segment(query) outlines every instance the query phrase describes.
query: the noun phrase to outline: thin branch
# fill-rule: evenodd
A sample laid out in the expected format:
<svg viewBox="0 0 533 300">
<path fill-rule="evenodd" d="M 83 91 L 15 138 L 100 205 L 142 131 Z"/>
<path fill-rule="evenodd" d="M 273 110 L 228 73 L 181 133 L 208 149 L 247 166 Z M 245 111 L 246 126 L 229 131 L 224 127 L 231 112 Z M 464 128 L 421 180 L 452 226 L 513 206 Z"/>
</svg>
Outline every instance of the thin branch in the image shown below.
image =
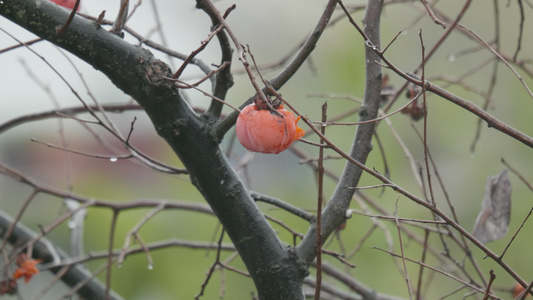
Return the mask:
<svg viewBox="0 0 533 300">
<path fill-rule="evenodd" d="M 194 85 L 192 85 L 178 79 L 174 79 L 167 77 L 165 78 L 167 79 L 175 82 L 176 86 L 176 87 L 183 88 L 191 88 L 196 90 L 215 101 L 228 106 L 232 108 L 235 112 L 240 112 L 240 109 L 221 99 L 199 88 Z"/>
<path fill-rule="evenodd" d="M 471 4 L 472 0 L 466 0 L 464 4 L 454 20 L 453 21 L 445 20 L 446 22 L 451 23 L 447 30 L 443 34 L 439 39 L 433 46 L 425 57 L 424 60 L 426 63 L 433 55 L 439 49 L 446 39 L 450 36 L 451 32 L 455 30 L 460 21 L 463 17 Z M 398 99 L 399 95 L 403 93 L 408 84 L 406 81 L 398 90 L 396 94 L 393 98 L 389 104 L 384 110 L 387 111 L 389 110 L 397 99 Z M 420 70 L 422 64 L 418 64 L 420 65 L 413 71 L 416 73 Z M 374 50 L 375 52 L 379 52 L 378 46 Z M 383 60 L 383 55 L 378 54 L 382 60 Z M 358 27 L 355 22 L 350 21 L 354 24 L 354 26 Z M 360 29 L 357 30 L 360 31 Z"/>
<path fill-rule="evenodd" d="M 258 97 L 256 104 L 259 108 L 265 108 L 270 106 L 269 102 L 264 93 L 257 83 L 254 76 L 249 64 L 246 58 L 246 51 L 242 45 L 238 40 L 236 36 L 226 22 L 224 18 L 210 0 L 201 0 L 209 9 L 217 19 L 218 21 L 228 34 L 232 40 L 234 44 L 237 49 L 238 57 L 244 67 L 252 85 L 254 88 Z"/>
<path fill-rule="evenodd" d="M 38 191 L 34 189 L 32 192 L 26 199 L 23 203 L 21 208 L 18 211 L 16 218 L 5 232 L 5 234 L 3 234 L 3 238 L 2 243 L 0 247 L 0 251 L 3 251 L 8 243 L 8 241 L 13 233 L 17 225 L 20 220 L 26 209 L 37 194 Z"/>
<path fill-rule="evenodd" d="M 458 105 L 459 106 L 464 108 L 478 116 L 487 122 L 489 126 L 494 128 L 512 137 L 528 146 L 533 148 L 533 139 L 527 135 L 500 121 L 482 109 L 472 103 L 457 96 L 437 86 L 430 82 L 426 81 L 423 83 L 416 75 L 405 73 L 400 70 L 395 66 L 384 56 L 380 50 L 371 43 L 367 42 L 367 46 L 375 52 L 386 65 L 396 73 L 413 84 L 420 86 L 425 85 L 425 89 L 434 93 Z M 426 58 L 429 56 L 429 53 Z"/>
<path fill-rule="evenodd" d="M 41 289 L 33 299 L 35 300 L 39 300 L 43 299 L 47 292 L 52 289 L 61 278 L 62 277 L 67 273 L 70 268 L 70 266 L 66 266 L 62 268 L 61 268 L 55 275 L 53 279 L 48 282 L 46 286 Z"/>
<path fill-rule="evenodd" d="M 363 171 L 370 170 L 363 165 L 371 149 L 371 142 L 376 123 L 363 124 L 358 126 L 352 143 L 352 147 L 349 154 L 341 150 L 318 130 L 307 117 L 302 116 L 302 120 L 328 145 L 336 152 L 342 155 L 347 161 L 341 179 L 338 183 L 335 190 L 323 212 L 323 224 L 321 229 L 326 240 L 344 220 L 345 212 L 348 208 L 352 197 L 355 191 L 347 187 L 357 186 Z M 371 120 L 377 117 L 381 101 L 382 79 L 382 70 L 381 65 L 374 63 L 380 59 L 372 50 L 367 48 L 365 52 L 366 57 L 364 102 L 362 107 L 365 109 L 359 112 L 359 121 Z M 365 30 L 364 36 L 371 39 L 375 45 L 380 45 L 380 21 L 383 5 L 382 1 L 369 0 L 364 18 Z M 316 226 L 311 226 L 303 240 L 297 247 L 298 254 L 309 264 L 314 258 L 314 254 Z M 343 6 L 341 1 L 337 1 L 339 5 Z M 371 42 L 367 38 L 364 43 Z M 289 106 L 293 111 L 297 112 L 294 108 Z M 378 173 L 372 170 L 372 174 Z"/>
<path fill-rule="evenodd" d="M 422 281 L 424 280 L 424 276 L 423 276 L 425 267 L 424 269 L 421 265 L 419 269 L 419 270 L 417 286 L 416 294 L 416 298 L 414 299 L 418 300 L 422 299 Z M 425 263 L 426 259 L 427 251 L 428 247 L 429 231 L 425 229 L 424 241 L 421 260 L 422 263 Z"/>
<path fill-rule="evenodd" d="M 394 214 L 396 227 L 397 228 L 399 243 L 401 255 L 400 256 L 402 260 L 403 271 L 403 275 L 406 282 L 407 288 L 409 295 L 409 299 L 412 299 L 413 297 L 412 287 L 406 264 L 406 258 L 403 244 L 401 228 L 400 223 L 397 218 L 398 208 L 398 200 L 397 198 L 396 202 Z"/>
<path fill-rule="evenodd" d="M 387 114 L 382 113 L 380 117 L 377 117 L 369 120 L 353 122 L 324 122 L 326 123 L 319 122 L 315 122 L 316 124 L 335 125 L 358 125 L 371 123 L 376 122 L 383 120 L 403 111 L 406 108 L 417 100 L 422 94 L 421 92 L 418 94 L 405 104 L 399 108 L 394 111 Z"/>
<path fill-rule="evenodd" d="M 318 191 L 317 212 L 317 216 L 316 227 L 318 228 L 316 231 L 316 270 L 317 268 L 316 277 L 316 282 L 314 300 L 320 300 L 320 295 L 322 280 L 322 268 L 321 270 L 322 262 L 322 243 L 323 245 L 322 236 L 322 217 L 324 190 L 323 192 L 324 184 L 324 163 L 323 158 L 324 152 L 324 148 L 320 146 L 319 150 L 318 167 Z M 327 122 L 327 101 L 322 106 L 322 122 Z M 326 125 L 322 124 L 321 128 L 321 132 L 324 136 Z M 324 144 L 324 140 L 320 138 L 320 145 Z"/>
<path fill-rule="evenodd" d="M 297 238 L 303 238 L 303 234 L 300 233 L 294 230 L 289 226 L 287 225 L 282 221 L 274 218 L 270 216 L 265 214 L 265 218 L 271 221 L 280 226 L 286 230 L 293 235 L 293 245 L 296 245 L 296 242 Z"/>
<path fill-rule="evenodd" d="M 510 165 L 507 161 L 502 158 L 501 161 L 512 173 L 519 177 L 522 182 L 529 188 L 529 190 L 533 192 L 533 186 L 520 172 Z"/>
<path fill-rule="evenodd" d="M 465 30 L 488 49 L 506 65 L 518 79 L 526 90 L 530 96 L 532 99 L 533 97 L 533 93 L 523 78 L 511 65 L 504 57 L 493 48 L 485 41 L 471 30 L 461 25 L 457 25 L 461 28 Z"/>
<path fill-rule="evenodd" d="M 10 120 L 0 125 L 0 135 L 8 130 L 13 128 L 24 124 L 30 122 L 43 120 L 51 118 L 55 118 L 59 117 L 64 118 L 73 118 L 74 115 L 82 113 L 88 113 L 89 109 L 96 110 L 97 106 L 93 105 L 88 108 L 84 106 L 67 107 L 67 108 L 58 109 L 31 114 L 27 114 Z M 101 107 L 106 111 L 118 113 L 126 111 L 135 110 L 142 110 L 142 107 L 137 104 L 108 104 Z M 82 122 L 91 122 L 85 120 Z"/>
<path fill-rule="evenodd" d="M 212 82 L 212 93 L 216 98 L 225 99 L 228 90 L 233 86 L 234 82 L 230 67 L 233 58 L 233 52 L 230 41 L 225 31 L 218 31 L 217 36 L 221 53 L 221 58 L 220 60 L 222 64 L 230 64 L 227 68 L 222 69 L 222 71 L 218 73 L 216 77 Z M 223 105 L 217 101 L 211 101 L 210 105 L 205 114 L 209 117 L 218 119 L 222 113 Z M 201 8 L 210 16 L 213 26 L 217 26 L 222 27 L 214 13 L 210 9 L 206 9 L 202 5 Z M 226 19 L 231 11 L 235 9 L 237 5 L 233 4 L 225 12 L 222 18 Z M 200 5 L 200 2 L 196 3 Z"/>
<path fill-rule="evenodd" d="M 5 49 L 0 49 L 0 54 L 22 47 L 26 47 L 35 43 L 37 43 L 43 41 L 45 41 L 44 40 L 40 38 L 36 38 L 26 42 L 21 42 L 15 45 L 9 47 L 3 48 Z"/>
<path fill-rule="evenodd" d="M 148 250 L 153 251 L 161 249 L 168 249 L 174 247 L 193 249 L 210 250 L 217 250 L 219 246 L 212 243 L 191 241 L 190 241 L 173 238 L 172 239 L 162 240 L 156 242 L 148 243 L 143 246 L 132 247 L 126 252 L 127 256 L 144 253 Z M 46 264 L 41 267 L 44 271 L 52 268 L 61 267 L 67 265 L 73 265 L 95 260 L 98 259 L 102 259 L 106 260 L 108 258 L 109 254 L 108 250 L 104 250 L 100 251 L 89 252 L 87 255 L 73 258 L 63 259 L 59 263 Z M 222 244 L 221 250 L 228 251 L 236 251 L 235 246 L 228 244 Z M 113 249 L 113 256 L 117 257 L 122 254 L 122 249 Z"/>
<path fill-rule="evenodd" d="M 288 212 L 309 222 L 316 222 L 316 217 L 306 211 L 292 205 L 279 199 L 266 195 L 255 192 L 251 192 L 252 198 L 256 201 L 268 203 L 278 207 Z"/>
<path fill-rule="evenodd" d="M 428 1 L 426 0 L 420 0 L 426 9 L 431 18 L 433 19 L 435 23 L 442 26 L 442 28 L 446 29 L 446 23 L 440 20 L 435 14 L 429 5 Z"/>
<path fill-rule="evenodd" d="M 493 283 L 496 278 L 496 277 L 493 270 L 490 270 L 490 279 L 488 284 L 487 285 L 486 290 L 484 295 L 483 300 L 485 300 L 489 299 L 490 295 L 491 287 Z"/>
<path fill-rule="evenodd" d="M 123 35 L 122 31 L 128 19 L 129 0 L 120 0 L 120 5 L 119 10 L 117 14 L 117 16 L 110 31 L 111 32 L 119 36 L 123 37 L 124 33 Z"/>
<path fill-rule="evenodd" d="M 43 145 L 50 148 L 60 150 L 65 152 L 93 158 L 100 159 L 110 160 L 114 162 L 119 160 L 133 158 L 133 154 L 117 155 L 104 155 L 91 153 L 65 148 L 61 146 L 58 146 L 38 140 L 34 138 L 31 138 L 30 141 Z"/>
<path fill-rule="evenodd" d="M 517 47 L 513 57 L 513 62 L 515 62 L 517 61 L 517 57 L 521 48 L 522 39 L 523 35 L 524 22 L 525 18 L 522 0 L 517 0 L 520 14 L 520 18 L 519 31 Z"/>
<path fill-rule="evenodd" d="M 529 212 L 524 219 L 517 230 L 516 231 L 511 238 L 509 242 L 506 246 L 502 252 L 500 256 L 500 259 L 503 259 L 503 257 L 521 230 L 522 229 L 526 222 L 532 214 L 533 212 L 533 207 L 532 207 Z"/>
<path fill-rule="evenodd" d="M 120 267 L 124 261 L 127 251 L 130 247 L 132 237 L 135 237 L 135 239 L 139 239 L 138 232 L 141 228 L 145 224 L 158 213 L 166 207 L 165 202 L 161 202 L 161 203 L 145 215 L 127 234 L 122 250 L 117 260 L 117 265 Z M 149 265 L 153 265 L 150 258 Z M 148 258 L 150 257 L 148 251 L 147 253 Z M 143 246 L 143 250 L 147 248 Z"/>
<path fill-rule="evenodd" d="M 302 117 L 302 120 L 312 128 L 318 136 L 320 136 L 330 147 L 333 150 L 339 154 L 352 164 L 365 171 L 386 184 L 393 184 L 392 189 L 417 203 L 417 204 L 429 209 L 445 221 L 462 235 L 469 240 L 496 262 L 507 272 L 522 285 L 527 285 L 523 279 L 507 264 L 499 259 L 495 253 L 481 243 L 466 230 L 457 223 L 454 219 L 450 217 L 438 208 L 426 201 L 415 196 L 406 190 L 394 184 L 391 180 L 374 170 L 369 168 L 340 149 L 314 127 L 307 117 Z M 314 230 L 310 230 L 307 235 L 297 247 L 297 251 L 302 251 L 299 255 L 310 258 L 314 257 L 314 252 L 308 253 L 311 248 L 308 243 L 313 240 L 314 235 Z M 327 237 L 337 228 L 332 226 L 327 228 L 329 230 L 323 234 Z M 334 201 L 330 201 L 328 205 L 332 203 Z M 341 220 L 336 219 L 338 223 Z M 427 90 L 431 89 L 430 85 Z M 311 236 L 309 232 L 313 233 Z M 301 253 L 303 252 L 308 254 Z"/>
<path fill-rule="evenodd" d="M 296 72 L 302 65 L 314 49 L 320 38 L 323 32 L 327 26 L 337 4 L 337 0 L 329 0 L 322 14 L 319 19 L 317 24 L 308 37 L 306 41 L 302 46 L 297 54 L 294 58 L 276 77 L 272 78 L 269 82 L 275 90 L 279 90 Z M 220 141 L 228 130 L 234 125 L 238 115 L 238 112 L 232 112 L 218 124 L 217 131 L 217 135 Z M 254 95 L 241 105 L 241 108 L 249 104 L 254 100 Z"/>
<path fill-rule="evenodd" d="M 489 127 L 496 129 L 530 147 L 533 148 L 533 138 L 517 130 L 509 125 L 504 123 L 491 115 L 487 112 L 472 103 L 445 90 L 430 82 L 426 81 L 425 80 L 426 90 L 431 92 L 471 112 L 487 122 Z M 412 74 L 406 74 L 396 69 L 398 74 L 405 75 L 404 78 L 417 85 L 422 87 L 422 83 L 419 78 Z M 386 63 L 391 66 L 390 62 Z"/>
<path fill-rule="evenodd" d="M 215 262 L 212 265 L 209 270 L 205 280 L 204 281 L 201 286 L 201 290 L 200 291 L 195 297 L 197 300 L 203 295 L 208 283 L 217 267 L 220 263 L 220 258 L 222 241 L 225 234 L 224 228 L 220 235 L 220 237 L 217 244 L 218 246 L 216 258 Z"/>
<path fill-rule="evenodd" d="M 418 261 L 408 258 L 406 258 L 406 260 L 414 263 L 438 273 L 443 275 L 462 284 L 467 287 L 480 293 L 485 293 L 485 290 L 484 290 L 480 288 L 475 285 L 465 281 L 444 271 L 433 267 L 422 262 Z M 392 256 L 396 257 L 401 258 L 401 255 L 399 255 L 378 247 L 373 247 L 373 249 L 376 249 L 382 251 L 391 255 Z M 494 298 L 498 299 L 497 295 L 491 294 L 489 295 Z"/>
<path fill-rule="evenodd" d="M 427 100 L 425 86 L 422 86 L 423 108 L 423 137 L 424 155 L 427 183 L 429 189 L 430 195 L 430 200 L 433 205 L 436 205 L 435 199 L 431 177 L 431 171 L 428 156 L 429 158 L 429 147 L 427 143 L 428 139 L 427 137 L 428 133 L 428 115 Z M 421 50 L 422 63 L 421 72 L 421 80 L 425 83 L 425 48 L 422 34 L 422 30 L 420 30 L 419 35 Z"/>
<path fill-rule="evenodd" d="M 496 59 L 493 63 L 492 74 L 488 88 L 485 98 L 485 102 L 482 108 L 486 111 L 488 109 L 490 104 L 494 102 L 491 99 L 495 89 L 498 76 L 497 77 L 500 63 Z M 494 0 L 492 4 L 494 13 L 494 30 L 495 34 L 494 41 L 494 47 L 497 52 L 500 52 L 500 14 L 498 5 L 498 0 Z M 481 136 L 482 124 L 482 119 L 478 119 L 477 123 L 476 132 L 470 147 L 471 154 L 475 152 L 475 148 Z"/>
<path fill-rule="evenodd" d="M 187 66 L 195 57 L 197 55 L 202 51 L 204 50 L 214 36 L 217 35 L 220 31 L 224 29 L 224 27 L 222 26 L 218 26 L 213 29 L 205 40 L 201 41 L 201 45 L 188 56 L 185 60 L 180 67 L 172 76 L 173 79 L 179 79 L 181 75 Z"/>
<path fill-rule="evenodd" d="M 80 287 L 77 293 L 82 297 L 88 299 L 105 299 L 106 289 L 104 285 L 97 279 L 91 276 L 91 273 L 80 264 L 76 264 L 67 270 L 66 276 L 61 277 L 63 282 L 72 287 L 80 283 L 79 282 L 89 278 L 89 279 L 84 285 Z M 51 244 L 46 238 L 36 239 L 37 234 L 23 225 L 18 224 L 8 239 L 9 243 L 15 245 L 25 244 L 25 241 L 35 240 L 32 253 L 35 258 L 41 259 L 46 263 L 50 261 L 54 254 L 50 252 L 49 244 Z M 1 232 L 6 232 L 5 229 L 10 227 L 15 222 L 12 218 L 0 210 L 0 224 Z M 58 248 L 52 249 L 59 254 L 61 261 L 69 257 Z M 118 300 L 123 299 L 112 291 L 109 299 L 114 300 Z M 60 271 L 61 267 L 54 267 L 49 270 L 55 274 Z M 1 237 L 6 237 L 2 233 Z"/>
<path fill-rule="evenodd" d="M 56 30 L 58 36 L 62 34 L 66 31 L 73 19 L 79 7 L 80 1 L 81 0 L 76 0 L 73 8 L 71 11 L 69 16 L 67 20 L 63 26 Z"/>
<path fill-rule="evenodd" d="M 128 143 L 129 144 L 131 136 L 133 132 L 135 123 L 137 119 L 137 118 L 135 115 L 130 125 L 130 129 L 127 136 L 125 140 L 127 144 Z"/>
<path fill-rule="evenodd" d="M 365 299 L 371 299 L 394 300 L 398 300 L 402 298 L 400 298 L 380 293 L 365 285 L 356 279 L 350 274 L 346 272 L 343 272 L 329 264 L 324 263 L 322 267 L 325 274 L 336 279 L 341 283 L 347 286 L 351 290 L 361 295 Z M 314 283 L 314 280 L 311 282 Z"/>
<path fill-rule="evenodd" d="M 103 123 L 84 120 L 74 117 L 77 114 L 90 112 L 85 106 L 78 106 L 76 107 L 72 107 L 59 109 L 21 116 L 8 121 L 0 125 L 0 134 L 1 134 L 17 126 L 20 126 L 26 123 L 53 118 L 66 118 L 75 120 L 84 123 L 94 123 L 100 125 Z M 126 143 L 127 140 L 123 140 L 131 151 L 133 156 L 149 167 L 158 171 L 171 174 L 187 174 L 189 171 L 172 167 L 173 166 L 166 165 L 144 154 L 133 147 L 130 143 Z M 118 113 L 131 110 L 140 110 L 143 108 L 138 105 L 132 104 L 111 104 L 99 107 L 103 110 Z M 76 154 L 95 156 L 80 151 Z M 100 108 L 94 105 L 88 107 L 91 109 L 98 109 Z M 116 157 L 104 157 L 111 159 Z M 124 158 L 129 157 L 129 155 L 125 155 Z"/>
<path fill-rule="evenodd" d="M 80 279 L 80 280 L 76 285 L 72 286 L 70 290 L 65 293 L 64 296 L 59 297 L 58 299 L 67 299 L 72 296 L 76 293 L 84 286 L 89 282 L 95 278 L 99 274 L 105 270 L 106 270 L 107 266 L 105 263 L 95 269 L 90 275 L 85 278 Z"/>
<path fill-rule="evenodd" d="M 431 224 L 439 224 L 446 225 L 446 221 L 432 220 L 416 219 L 408 218 L 404 218 L 396 216 L 389 216 L 372 214 L 356 211 L 353 212 L 353 213 L 373 218 L 375 218 L 394 221 L 410 223 Z M 435 232 L 439 232 L 439 230 L 435 228 L 423 227 L 424 229 Z"/>
<path fill-rule="evenodd" d="M 59 71 L 50 64 L 44 57 L 39 54 L 34 50 L 26 46 L 27 49 L 31 51 L 34 55 L 38 56 L 67 86 L 71 91 L 87 110 L 98 122 L 98 124 L 105 128 L 109 132 L 117 138 L 125 143 L 125 144 L 139 160 L 145 163 L 150 167 L 158 169 L 157 163 L 155 165 L 153 160 L 139 152 L 138 152 L 130 145 L 124 142 L 124 138 L 116 127 L 112 121 L 108 118 L 99 102 L 94 99 L 96 106 L 100 112 L 102 112 L 104 118 L 109 126 L 105 124 L 102 120 L 96 113 L 81 97 L 73 87 Z M 0 31 L 2 31 L 15 40 L 20 43 L 21 43 L 18 39 L 9 33 L 4 30 L 5 29 L 0 28 Z"/>
<path fill-rule="evenodd" d="M 110 230 L 108 242 L 108 256 L 107 261 L 106 284 L 106 299 L 109 299 L 111 288 L 111 277 L 113 262 L 113 247 L 116 230 L 116 228 L 118 217 L 119 211 L 114 209 L 113 213 L 110 228 Z"/>
</svg>

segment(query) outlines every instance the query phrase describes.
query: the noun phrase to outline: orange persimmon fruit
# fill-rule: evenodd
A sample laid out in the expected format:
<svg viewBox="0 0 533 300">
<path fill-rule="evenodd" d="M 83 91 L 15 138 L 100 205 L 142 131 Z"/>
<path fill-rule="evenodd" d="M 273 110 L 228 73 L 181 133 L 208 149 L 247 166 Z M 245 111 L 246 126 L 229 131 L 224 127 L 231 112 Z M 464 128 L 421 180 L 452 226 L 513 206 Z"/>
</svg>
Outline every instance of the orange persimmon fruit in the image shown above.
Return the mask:
<svg viewBox="0 0 533 300">
<path fill-rule="evenodd" d="M 16 264 L 19 267 L 15 271 L 13 275 L 13 279 L 17 279 L 23 277 L 25 278 L 25 282 L 28 283 L 34 275 L 38 274 L 39 270 L 35 266 L 41 262 L 41 260 L 36 260 L 29 257 L 24 253 L 22 253 L 17 257 Z"/>
<path fill-rule="evenodd" d="M 50 1 L 55 3 L 66 8 L 71 10 L 74 8 L 76 1 L 77 0 L 50 0 Z M 80 6 L 78 6 L 77 11 L 79 11 Z"/>
<path fill-rule="evenodd" d="M 253 152 L 277 154 L 289 148 L 293 141 L 301 138 L 306 132 L 297 126 L 299 118 L 295 118 L 294 114 L 286 109 L 281 104 L 276 110 L 277 113 L 269 111 L 268 109 L 258 109 L 255 104 L 251 104 L 242 109 L 238 117 L 236 123 L 236 135 L 242 145 L 248 150 Z"/>
</svg>

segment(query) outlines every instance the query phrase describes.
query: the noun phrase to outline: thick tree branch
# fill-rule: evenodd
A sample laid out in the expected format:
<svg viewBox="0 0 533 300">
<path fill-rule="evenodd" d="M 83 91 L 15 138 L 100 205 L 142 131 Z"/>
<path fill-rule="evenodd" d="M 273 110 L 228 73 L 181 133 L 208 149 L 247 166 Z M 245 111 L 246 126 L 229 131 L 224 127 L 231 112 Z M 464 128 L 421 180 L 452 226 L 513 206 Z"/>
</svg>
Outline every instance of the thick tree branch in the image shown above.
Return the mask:
<svg viewBox="0 0 533 300">
<path fill-rule="evenodd" d="M 154 57 L 148 50 L 130 44 L 99 26 L 87 20 L 77 16 L 61 36 L 56 35 L 55 29 L 64 23 L 68 16 L 65 11 L 46 1 L 10 0 L 0 5 L 0 14 L 13 22 L 69 51 L 105 74 L 120 89 L 134 98 L 145 110 L 158 132 L 173 149 L 190 173 L 191 180 L 212 208 L 235 245 L 254 280 L 260 299 L 299 299 L 303 296 L 301 285 L 307 270 L 280 240 L 266 220 L 220 149 L 212 126 L 204 119 L 196 115 L 180 95 L 179 90 L 165 78 L 172 75 L 168 66 Z M 255 224 L 252 231 L 249 224 Z"/>
<path fill-rule="evenodd" d="M 351 162 L 347 162 L 344 169 L 342 176 L 331 198 L 327 204 L 322 215 L 322 233 L 325 240 L 344 221 L 345 213 L 348 208 L 355 190 L 353 187 L 357 186 L 363 170 Z M 381 99 L 382 69 L 379 63 L 380 59 L 370 47 L 365 47 L 366 61 L 366 80 L 364 98 L 363 104 L 359 112 L 359 121 L 364 121 L 374 119 L 377 117 L 379 106 Z M 362 164 L 364 164 L 372 147 L 371 140 L 374 132 L 375 122 L 360 124 L 357 128 L 350 155 L 354 159 Z M 383 2 L 382 0 L 369 0 L 363 22 L 365 26 L 365 34 L 376 47 L 380 48 L 380 19 Z M 310 227 L 310 228 L 303 240 L 297 248 L 297 252 L 309 265 L 315 257 L 316 231 L 316 223 Z"/>
<path fill-rule="evenodd" d="M 62 250 L 56 248 L 52 249 L 49 248 L 50 242 L 43 237 L 34 244 L 32 253 L 34 258 L 41 259 L 44 263 L 48 263 L 54 261 L 54 256 L 58 255 L 62 261 L 69 258 Z M 78 290 L 77 294 L 86 299 L 105 299 L 106 291 L 106 286 L 94 277 Z M 68 269 L 60 279 L 70 287 L 74 287 L 81 282 L 93 277 L 91 273 L 81 265 L 77 264 Z M 38 235 L 20 223 L 19 222 L 8 238 L 8 242 L 15 246 L 26 245 Z M 14 220 L 8 215 L 0 210 L 0 236 L 3 240 L 6 231 L 5 229 L 10 227 Z M 123 299 L 113 292 L 110 292 L 110 299 Z M 60 267 L 50 268 L 50 272 L 57 273 L 63 269 Z"/>
</svg>

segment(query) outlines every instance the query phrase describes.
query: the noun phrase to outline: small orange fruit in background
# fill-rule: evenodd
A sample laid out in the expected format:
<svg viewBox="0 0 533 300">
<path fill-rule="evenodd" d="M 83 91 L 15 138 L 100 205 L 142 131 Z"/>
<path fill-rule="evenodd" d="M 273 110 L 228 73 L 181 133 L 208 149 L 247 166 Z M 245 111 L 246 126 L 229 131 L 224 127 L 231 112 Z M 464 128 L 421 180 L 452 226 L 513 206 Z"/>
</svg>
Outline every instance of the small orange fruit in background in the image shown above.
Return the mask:
<svg viewBox="0 0 533 300">
<path fill-rule="evenodd" d="M 513 288 L 512 292 L 513 294 L 513 298 L 516 298 L 523 293 L 525 289 L 524 288 L 521 284 L 518 283 L 517 282 Z M 530 298 L 530 295 L 528 295 L 527 298 Z"/>
<path fill-rule="evenodd" d="M 13 279 L 17 279 L 23 277 L 25 278 L 25 282 L 28 283 L 34 275 L 38 274 L 39 270 L 35 266 L 41 262 L 41 260 L 32 259 L 24 253 L 22 253 L 17 257 L 16 264 L 19 267 L 15 271 L 13 275 Z"/>
<path fill-rule="evenodd" d="M 248 150 L 253 152 L 277 154 L 289 148 L 293 141 L 301 138 L 306 132 L 297 126 L 297 122 L 299 118 L 295 118 L 294 114 L 286 109 L 281 104 L 276 110 L 277 114 L 266 109 L 259 110 L 255 104 L 250 104 L 241 111 L 237 119 L 236 126 L 236 131 L 237 137 L 242 145 Z"/>
</svg>

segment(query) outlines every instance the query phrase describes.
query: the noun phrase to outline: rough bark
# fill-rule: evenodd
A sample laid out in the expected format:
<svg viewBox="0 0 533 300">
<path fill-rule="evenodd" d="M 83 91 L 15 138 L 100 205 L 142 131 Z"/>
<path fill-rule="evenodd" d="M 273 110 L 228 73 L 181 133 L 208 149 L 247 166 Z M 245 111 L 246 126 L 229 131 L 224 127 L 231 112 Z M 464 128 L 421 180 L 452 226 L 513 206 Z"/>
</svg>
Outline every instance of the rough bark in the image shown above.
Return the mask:
<svg viewBox="0 0 533 300">
<path fill-rule="evenodd" d="M 72 53 L 106 75 L 116 86 L 136 100 L 144 109 L 150 118 L 159 135 L 167 141 L 190 173 L 191 180 L 212 208 L 239 252 L 255 284 L 261 299 L 303 299 L 302 282 L 308 271 L 298 260 L 291 249 L 283 245 L 258 208 L 241 181 L 230 166 L 220 149 L 214 131 L 213 122 L 206 117 L 197 116 L 182 98 L 177 88 L 163 77 L 171 77 L 171 72 L 167 65 L 154 57 L 148 50 L 130 44 L 96 24 L 81 17 L 76 17 L 65 32 L 58 36 L 56 29 L 64 24 L 68 16 L 67 12 L 46 1 L 8 0 L 0 4 L 0 14 L 18 25 Z"/>
</svg>

